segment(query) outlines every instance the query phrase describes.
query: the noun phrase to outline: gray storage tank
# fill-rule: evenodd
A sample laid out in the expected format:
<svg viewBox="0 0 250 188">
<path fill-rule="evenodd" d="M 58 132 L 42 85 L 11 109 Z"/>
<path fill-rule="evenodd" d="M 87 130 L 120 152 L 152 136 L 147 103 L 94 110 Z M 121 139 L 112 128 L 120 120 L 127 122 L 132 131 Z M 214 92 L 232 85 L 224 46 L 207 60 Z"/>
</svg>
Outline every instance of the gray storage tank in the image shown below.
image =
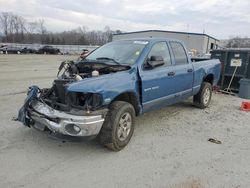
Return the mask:
<svg viewBox="0 0 250 188">
<path fill-rule="evenodd" d="M 250 99 L 250 79 L 241 79 L 240 82 L 240 87 L 238 96 L 241 98 L 248 99 Z"/>
</svg>

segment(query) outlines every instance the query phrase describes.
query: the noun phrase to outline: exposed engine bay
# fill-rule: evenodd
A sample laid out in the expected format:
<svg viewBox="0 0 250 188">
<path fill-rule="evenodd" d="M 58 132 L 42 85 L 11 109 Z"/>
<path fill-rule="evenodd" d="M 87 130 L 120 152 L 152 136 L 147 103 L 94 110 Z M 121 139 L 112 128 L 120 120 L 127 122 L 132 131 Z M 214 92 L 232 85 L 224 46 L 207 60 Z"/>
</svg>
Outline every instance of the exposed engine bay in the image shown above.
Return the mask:
<svg viewBox="0 0 250 188">
<path fill-rule="evenodd" d="M 67 92 L 67 87 L 69 84 L 93 77 L 97 77 L 102 75 L 107 74 L 123 71 L 130 69 L 130 66 L 126 65 L 114 64 L 108 64 L 103 61 L 81 61 L 77 62 L 71 61 L 63 61 L 59 67 L 57 77 L 54 81 L 52 87 L 50 88 L 41 89 L 41 93 L 39 98 L 48 105 L 54 109 L 59 110 L 65 111 L 80 110 L 92 110 L 90 111 L 96 110 L 102 108 L 103 99 L 101 95 L 96 93 L 72 92 Z"/>
</svg>

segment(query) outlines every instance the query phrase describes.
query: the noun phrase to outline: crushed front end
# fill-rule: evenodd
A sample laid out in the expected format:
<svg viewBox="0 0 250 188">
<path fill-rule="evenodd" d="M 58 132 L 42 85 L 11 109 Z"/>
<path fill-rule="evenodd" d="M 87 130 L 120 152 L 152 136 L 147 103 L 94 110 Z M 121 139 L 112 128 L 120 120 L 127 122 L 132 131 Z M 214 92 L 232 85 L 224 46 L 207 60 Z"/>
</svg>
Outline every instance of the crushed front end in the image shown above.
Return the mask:
<svg viewBox="0 0 250 188">
<path fill-rule="evenodd" d="M 25 125 L 29 127 L 33 127 L 40 130 L 45 131 L 49 131 L 52 133 L 65 135 L 69 136 L 80 137 L 92 137 L 96 136 L 99 132 L 102 126 L 107 110 L 105 108 L 93 111 L 89 109 L 84 110 L 84 109 L 75 108 L 68 104 L 60 104 L 65 106 L 63 111 L 59 106 L 60 103 L 56 102 L 52 106 L 48 99 L 44 98 L 43 94 L 43 90 L 40 90 L 37 86 L 32 86 L 29 90 L 25 103 L 21 109 L 19 110 L 18 119 L 20 121 Z"/>
<path fill-rule="evenodd" d="M 51 88 L 40 89 L 36 85 L 29 88 L 24 104 L 19 111 L 18 120 L 28 127 L 33 127 L 40 130 L 56 134 L 74 137 L 88 137 L 92 138 L 98 135 L 103 123 L 108 110 L 103 104 L 103 100 L 101 95 L 97 93 L 73 92 L 68 91 L 67 89 L 69 85 L 76 82 L 80 79 L 85 79 L 80 72 L 72 73 L 72 67 L 68 67 L 65 72 L 54 81 Z M 64 73 L 66 72 L 70 73 L 67 75 Z"/>
</svg>

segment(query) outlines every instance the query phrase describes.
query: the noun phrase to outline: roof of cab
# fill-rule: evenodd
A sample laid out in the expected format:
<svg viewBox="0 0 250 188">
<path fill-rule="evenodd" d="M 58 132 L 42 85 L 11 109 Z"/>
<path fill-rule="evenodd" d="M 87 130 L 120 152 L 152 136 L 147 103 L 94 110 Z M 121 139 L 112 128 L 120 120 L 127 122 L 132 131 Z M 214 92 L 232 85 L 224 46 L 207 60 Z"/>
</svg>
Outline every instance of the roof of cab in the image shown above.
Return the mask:
<svg viewBox="0 0 250 188">
<path fill-rule="evenodd" d="M 116 40 L 112 42 L 121 41 L 147 41 L 151 42 L 166 41 L 170 41 L 183 42 L 177 39 L 174 39 L 162 37 L 146 37 L 144 38 L 136 38 L 122 39 Z"/>
</svg>

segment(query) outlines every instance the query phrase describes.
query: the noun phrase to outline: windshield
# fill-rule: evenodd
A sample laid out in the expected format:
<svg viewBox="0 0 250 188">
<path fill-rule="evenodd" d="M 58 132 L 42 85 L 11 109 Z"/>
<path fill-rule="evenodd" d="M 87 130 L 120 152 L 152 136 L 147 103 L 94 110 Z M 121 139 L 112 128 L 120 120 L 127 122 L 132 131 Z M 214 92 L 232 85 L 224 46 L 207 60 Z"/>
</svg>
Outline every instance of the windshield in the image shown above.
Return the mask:
<svg viewBox="0 0 250 188">
<path fill-rule="evenodd" d="M 124 64 L 131 65 L 135 63 L 140 55 L 143 49 L 148 42 L 148 41 L 139 40 L 137 41 L 133 40 L 129 41 L 117 41 L 106 44 L 97 49 L 89 55 L 87 56 L 85 60 L 91 60 L 108 61 L 112 61 L 120 64 Z"/>
</svg>

